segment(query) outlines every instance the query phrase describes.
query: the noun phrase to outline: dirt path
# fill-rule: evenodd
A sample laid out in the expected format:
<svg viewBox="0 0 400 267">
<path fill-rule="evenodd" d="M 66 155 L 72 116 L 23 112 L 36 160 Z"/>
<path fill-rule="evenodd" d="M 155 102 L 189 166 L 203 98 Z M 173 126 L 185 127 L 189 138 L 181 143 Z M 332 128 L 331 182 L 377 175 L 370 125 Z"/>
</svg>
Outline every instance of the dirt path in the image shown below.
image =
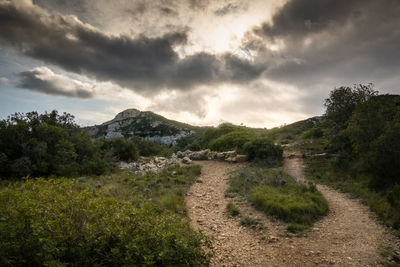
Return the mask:
<svg viewBox="0 0 400 267">
<path fill-rule="evenodd" d="M 315 224 L 314 228 L 305 237 L 286 237 L 285 228 L 281 223 L 272 221 L 261 213 L 245 204 L 240 205 L 241 213 L 261 220 L 266 229 L 260 230 L 239 226 L 239 218 L 230 217 L 226 211 L 226 205 L 229 200 L 224 195 L 227 185 L 228 174 L 242 165 L 221 162 L 205 161 L 196 163 L 202 165 L 202 172 L 199 183 L 195 183 L 190 189 L 186 198 L 189 216 L 192 220 L 192 226 L 196 229 L 202 229 L 206 234 L 214 236 L 214 250 L 216 254 L 212 261 L 212 266 L 367 266 L 377 266 L 382 259 L 379 253 L 382 246 L 387 246 L 393 243 L 394 239 L 387 233 L 385 233 L 385 228 L 375 222 L 367 208 L 354 200 L 325 186 L 318 185 L 318 189 L 322 192 L 329 202 L 330 206 L 330 213 L 323 219 Z M 285 153 L 285 161 L 284 168 L 290 175 L 300 180 L 304 180 L 302 160 L 297 153 L 291 156 Z"/>
</svg>

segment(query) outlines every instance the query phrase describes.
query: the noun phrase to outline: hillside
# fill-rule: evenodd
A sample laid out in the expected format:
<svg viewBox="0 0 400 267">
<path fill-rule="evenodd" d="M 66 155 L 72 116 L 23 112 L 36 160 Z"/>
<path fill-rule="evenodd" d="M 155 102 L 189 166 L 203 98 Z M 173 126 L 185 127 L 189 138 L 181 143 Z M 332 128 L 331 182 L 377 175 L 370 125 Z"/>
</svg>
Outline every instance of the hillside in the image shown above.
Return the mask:
<svg viewBox="0 0 400 267">
<path fill-rule="evenodd" d="M 133 136 L 139 136 L 146 140 L 148 140 L 167 145 L 175 145 L 179 139 L 193 134 L 200 128 L 191 125 L 167 119 L 162 116 L 149 111 L 140 111 L 136 109 L 127 109 L 117 114 L 115 118 L 100 125 L 83 128 L 88 131 L 93 138 L 107 138 L 122 137 L 129 138 Z"/>
</svg>

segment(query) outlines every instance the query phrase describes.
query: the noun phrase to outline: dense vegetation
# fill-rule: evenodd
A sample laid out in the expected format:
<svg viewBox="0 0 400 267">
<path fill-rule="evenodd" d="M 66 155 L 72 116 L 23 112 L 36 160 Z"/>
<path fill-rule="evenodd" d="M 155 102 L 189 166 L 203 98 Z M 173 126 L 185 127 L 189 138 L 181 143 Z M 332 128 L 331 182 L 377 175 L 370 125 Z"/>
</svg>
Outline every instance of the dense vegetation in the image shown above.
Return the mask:
<svg viewBox="0 0 400 267">
<path fill-rule="evenodd" d="M 101 148 L 101 143 L 92 141 L 89 135 L 80 130 L 78 126 L 74 123 L 72 115 L 66 113 L 59 115 L 56 110 L 50 113 L 40 114 L 36 112 L 31 112 L 24 115 L 17 113 L 11 116 L 6 120 L 0 121 L 0 176 L 5 177 L 23 177 L 27 175 L 38 176 L 47 176 L 51 175 L 66 176 L 72 176 L 86 174 L 101 174 L 108 168 L 108 164 L 103 158 Z"/>
<path fill-rule="evenodd" d="M 327 111 L 325 115 L 326 123 L 326 146 L 324 151 L 328 152 L 331 157 L 327 158 L 310 158 L 308 172 L 309 176 L 314 179 L 325 182 L 337 188 L 350 192 L 355 196 L 359 197 L 375 211 L 385 223 L 400 230 L 400 172 L 398 166 L 400 166 L 400 96 L 386 95 L 379 95 L 369 86 L 350 89 L 339 88 L 333 91 L 327 102 Z M 341 121 L 336 115 L 338 107 L 333 114 L 331 105 L 340 106 L 341 99 L 332 98 L 338 94 L 353 94 L 352 101 L 347 101 L 348 105 L 343 105 L 346 116 L 341 115 Z"/>
<path fill-rule="evenodd" d="M 66 112 L 60 116 L 56 110 L 49 113 L 40 114 L 33 112 L 22 114 L 17 113 L 11 116 L 6 120 L 0 121 L 0 177 L 7 178 L 19 178 L 27 176 L 38 177 L 58 176 L 71 177 L 83 175 L 99 175 L 105 173 L 115 161 L 135 161 L 141 156 L 169 156 L 173 151 L 166 146 L 134 136 L 130 139 L 118 138 L 98 140 L 94 141 L 87 132 L 81 129 L 74 121 L 74 117 Z"/>
<path fill-rule="evenodd" d="M 118 138 L 104 139 L 100 141 L 102 150 L 109 162 L 116 161 L 124 161 L 129 162 L 138 160 L 140 156 L 146 157 L 155 156 L 161 156 L 168 157 L 172 155 L 172 150 L 163 144 L 159 144 L 155 142 L 143 139 L 138 136 L 134 136 L 129 139 L 122 138 Z"/>
<path fill-rule="evenodd" d="M 281 168 L 269 168 L 247 167 L 236 172 L 230 177 L 228 189 L 226 195 L 231 197 L 238 195 L 246 198 L 257 208 L 269 215 L 288 223 L 288 230 L 293 232 L 306 229 L 322 216 L 327 214 L 328 210 L 328 204 L 324 197 L 317 191 L 315 186 L 297 182 L 281 170 Z M 232 214 L 233 208 L 227 207 Z"/>
<path fill-rule="evenodd" d="M 400 230 L 400 172 L 398 167 L 400 163 L 400 96 L 396 95 L 380 95 L 374 90 L 371 84 L 348 87 L 340 87 L 333 90 L 325 102 L 326 111 L 323 117 L 313 124 L 307 124 L 306 121 L 298 122 L 296 127 L 290 125 L 275 130 L 277 141 L 284 140 L 278 138 L 285 135 L 292 135 L 292 141 L 289 148 L 299 149 L 303 151 L 306 156 L 307 164 L 306 173 L 309 178 L 321 183 L 325 183 L 361 198 L 363 202 L 370 206 L 371 210 L 377 213 L 384 223 Z M 293 135 L 293 128 L 302 129 Z"/>
<path fill-rule="evenodd" d="M 209 127 L 202 131 L 192 136 L 187 137 L 180 141 L 178 145 L 178 149 L 192 149 L 190 150 L 210 149 L 213 151 L 224 151 L 235 150 L 239 153 L 247 155 L 249 160 L 262 160 L 266 161 L 273 160 L 281 161 L 283 149 L 279 145 L 275 145 L 273 141 L 272 142 L 274 136 L 270 135 L 265 129 L 257 129 L 234 125 L 229 123 L 224 123 L 216 127 Z"/>
<path fill-rule="evenodd" d="M 200 233 L 193 231 L 180 215 L 184 212 L 183 196 L 186 189 L 201 172 L 198 166 L 166 170 L 161 174 L 135 175 L 128 172 L 115 173 L 111 176 L 103 176 L 90 178 L 46 180 L 42 179 L 18 182 L 0 191 L 0 266 L 63 266 L 67 265 L 78 266 L 141 266 L 145 265 L 170 266 L 199 266 L 208 264 L 209 256 L 202 248 L 210 244 L 208 239 Z"/>
</svg>

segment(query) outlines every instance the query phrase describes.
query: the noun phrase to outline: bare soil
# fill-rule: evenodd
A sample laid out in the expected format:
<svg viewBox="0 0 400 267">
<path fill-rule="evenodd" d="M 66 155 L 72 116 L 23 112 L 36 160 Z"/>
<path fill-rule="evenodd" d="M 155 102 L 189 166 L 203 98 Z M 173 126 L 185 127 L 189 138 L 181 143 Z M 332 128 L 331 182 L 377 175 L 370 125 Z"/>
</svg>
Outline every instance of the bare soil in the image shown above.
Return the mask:
<svg viewBox="0 0 400 267">
<path fill-rule="evenodd" d="M 377 266 L 384 260 L 380 253 L 384 247 L 399 247 L 398 240 L 390 234 L 386 228 L 378 224 L 368 209 L 357 201 L 344 194 L 322 185 L 317 185 L 318 189 L 328 201 L 330 206 L 330 213 L 314 225 L 313 229 L 302 236 L 289 236 L 285 230 L 285 225 L 278 221 L 274 221 L 247 204 L 246 200 L 234 199 L 242 215 L 258 218 L 263 225 L 263 229 L 255 229 L 239 225 L 240 218 L 230 216 L 226 210 L 226 204 L 233 199 L 225 198 L 225 192 L 228 186 L 228 177 L 231 172 L 244 165 L 213 161 L 199 161 L 194 163 L 202 166 L 202 173 L 197 182 L 189 190 L 186 197 L 188 213 L 193 228 L 200 229 L 206 234 L 214 237 L 213 246 L 215 254 L 211 262 L 211 266 Z M 284 168 L 291 176 L 300 181 L 304 181 L 303 162 L 299 153 L 290 152 L 285 154 Z"/>
</svg>

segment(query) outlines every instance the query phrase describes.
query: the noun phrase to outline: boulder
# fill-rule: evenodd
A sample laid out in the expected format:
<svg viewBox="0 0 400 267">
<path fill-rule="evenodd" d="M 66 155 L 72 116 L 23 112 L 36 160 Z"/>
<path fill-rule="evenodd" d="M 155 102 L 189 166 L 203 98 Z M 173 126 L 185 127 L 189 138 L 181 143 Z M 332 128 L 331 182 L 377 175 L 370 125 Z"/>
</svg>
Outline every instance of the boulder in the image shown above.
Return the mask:
<svg viewBox="0 0 400 267">
<path fill-rule="evenodd" d="M 209 149 L 205 149 L 207 150 L 196 151 L 189 153 L 187 153 L 189 154 L 185 156 L 187 156 L 192 160 L 207 160 L 208 158 L 208 154 L 209 156 L 210 151 Z"/>
<path fill-rule="evenodd" d="M 235 163 L 236 161 L 236 157 L 226 157 L 225 160 L 226 162 Z"/>
<path fill-rule="evenodd" d="M 245 155 L 238 155 L 240 154 L 236 155 L 236 162 L 238 163 L 242 163 L 247 161 L 247 156 Z"/>
<path fill-rule="evenodd" d="M 219 160 L 224 160 L 225 158 L 225 154 L 222 152 L 216 154 L 216 159 Z"/>
<path fill-rule="evenodd" d="M 190 164 L 192 161 L 189 157 L 185 157 L 182 159 L 182 163 L 186 164 Z"/>
<path fill-rule="evenodd" d="M 225 154 L 225 158 L 230 157 L 236 157 L 237 153 L 236 151 L 229 151 L 225 152 L 222 152 Z"/>
<path fill-rule="evenodd" d="M 219 153 L 210 151 L 208 154 L 208 160 L 213 160 L 217 159 L 217 154 Z"/>
</svg>

